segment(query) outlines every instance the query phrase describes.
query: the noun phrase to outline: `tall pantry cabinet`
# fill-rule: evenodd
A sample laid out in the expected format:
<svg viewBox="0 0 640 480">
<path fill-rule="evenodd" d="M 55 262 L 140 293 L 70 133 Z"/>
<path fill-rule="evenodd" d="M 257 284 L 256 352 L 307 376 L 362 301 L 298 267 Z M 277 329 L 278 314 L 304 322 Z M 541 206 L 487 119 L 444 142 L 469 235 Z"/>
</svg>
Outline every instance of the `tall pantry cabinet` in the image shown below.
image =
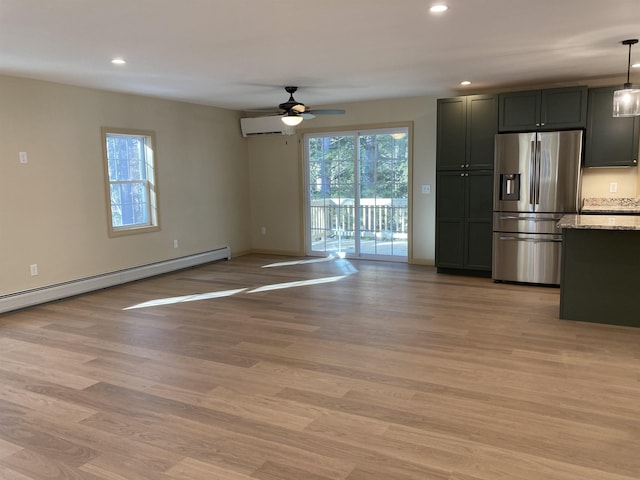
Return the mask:
<svg viewBox="0 0 640 480">
<path fill-rule="evenodd" d="M 436 203 L 436 265 L 439 272 L 462 273 L 474 273 L 489 276 L 491 275 L 494 137 L 498 130 L 498 95 L 474 95 L 469 96 L 439 99 L 437 107 Z"/>
</svg>

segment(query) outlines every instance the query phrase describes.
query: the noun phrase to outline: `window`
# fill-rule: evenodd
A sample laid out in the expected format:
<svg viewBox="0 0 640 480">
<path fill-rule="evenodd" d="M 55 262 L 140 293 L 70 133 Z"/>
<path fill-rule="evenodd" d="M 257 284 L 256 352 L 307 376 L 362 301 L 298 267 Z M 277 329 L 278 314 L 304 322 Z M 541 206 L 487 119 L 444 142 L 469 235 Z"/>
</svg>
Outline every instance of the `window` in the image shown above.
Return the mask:
<svg viewBox="0 0 640 480">
<path fill-rule="evenodd" d="M 400 261 L 406 261 L 408 257 L 409 237 L 409 165 L 410 146 L 409 126 L 357 131 L 310 133 L 305 135 L 305 229 L 306 253 L 310 255 L 332 255 Z"/>
<path fill-rule="evenodd" d="M 120 235 L 160 229 L 159 224 L 157 205 L 157 188 L 154 156 L 155 150 L 155 133 L 146 131 L 125 130 L 103 127 L 102 131 L 105 166 L 110 235 Z"/>
</svg>

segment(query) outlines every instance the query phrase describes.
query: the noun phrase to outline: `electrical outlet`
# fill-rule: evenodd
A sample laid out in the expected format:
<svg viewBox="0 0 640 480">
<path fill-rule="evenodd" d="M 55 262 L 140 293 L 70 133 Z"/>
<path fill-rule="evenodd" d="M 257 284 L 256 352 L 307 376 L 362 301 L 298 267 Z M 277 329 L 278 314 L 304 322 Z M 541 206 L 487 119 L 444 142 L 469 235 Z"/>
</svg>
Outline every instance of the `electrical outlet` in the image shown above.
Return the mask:
<svg viewBox="0 0 640 480">
<path fill-rule="evenodd" d="M 19 163 L 22 164 L 27 164 L 28 162 L 27 152 L 26 152 L 22 151 L 24 152 L 19 152 Z"/>
<path fill-rule="evenodd" d="M 264 227 L 261 227 L 260 231 L 261 235 L 265 236 L 267 232 L 266 227 L 262 226 Z"/>
<path fill-rule="evenodd" d="M 31 264 L 30 267 L 30 272 L 31 276 L 37 276 L 38 274 L 38 265 L 36 264 Z"/>
<path fill-rule="evenodd" d="M 421 193 L 424 194 L 430 194 L 431 192 L 431 185 L 427 184 L 421 186 Z"/>
<path fill-rule="evenodd" d="M 615 193 L 617 192 L 617 188 L 618 186 L 616 182 L 611 182 L 609 186 L 610 192 L 611 193 Z"/>
<path fill-rule="evenodd" d="M 178 248 L 178 241 L 177 239 L 173 241 L 173 248 L 176 249 Z"/>
</svg>

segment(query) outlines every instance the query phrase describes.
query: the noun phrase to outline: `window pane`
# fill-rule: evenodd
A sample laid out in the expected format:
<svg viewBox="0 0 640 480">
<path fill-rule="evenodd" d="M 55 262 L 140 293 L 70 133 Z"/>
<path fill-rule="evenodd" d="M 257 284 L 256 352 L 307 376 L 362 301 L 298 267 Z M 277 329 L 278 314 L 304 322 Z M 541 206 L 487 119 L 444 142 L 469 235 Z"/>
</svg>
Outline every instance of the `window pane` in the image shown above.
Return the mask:
<svg viewBox="0 0 640 480">
<path fill-rule="evenodd" d="M 105 147 L 111 219 L 111 231 L 115 233 L 115 229 L 129 229 L 133 227 L 149 227 L 158 225 L 157 200 L 155 190 L 155 173 L 153 145 L 153 132 L 141 132 L 110 132 L 103 128 Z"/>
<path fill-rule="evenodd" d="M 111 181 L 118 180 L 139 180 L 147 178 L 147 166 L 145 160 L 145 137 L 139 136 L 111 135 L 107 135 L 107 147 L 109 162 L 109 176 Z"/>
<path fill-rule="evenodd" d="M 130 226 L 139 224 L 144 225 L 149 225 L 147 193 L 144 182 L 139 182 L 135 183 L 119 183 L 111 184 L 111 200 L 112 222 L 114 227 Z"/>
</svg>

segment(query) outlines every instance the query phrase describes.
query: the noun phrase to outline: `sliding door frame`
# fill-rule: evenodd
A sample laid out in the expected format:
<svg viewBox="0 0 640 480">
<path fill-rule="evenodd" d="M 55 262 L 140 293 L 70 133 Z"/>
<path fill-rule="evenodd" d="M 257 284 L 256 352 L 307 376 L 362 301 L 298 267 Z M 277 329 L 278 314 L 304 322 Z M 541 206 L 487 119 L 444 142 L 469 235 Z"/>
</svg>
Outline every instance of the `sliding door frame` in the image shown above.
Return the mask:
<svg viewBox="0 0 640 480">
<path fill-rule="evenodd" d="M 388 255 L 377 259 L 379 260 L 398 261 L 411 263 L 413 256 L 413 140 L 413 122 L 396 122 L 382 124 L 362 125 L 346 127 L 331 127 L 300 129 L 298 139 L 299 147 L 300 225 L 301 250 L 306 255 L 314 256 L 319 254 L 311 252 L 311 233 L 309 212 L 310 208 L 308 191 L 309 187 L 309 176 L 307 156 L 307 139 L 311 136 L 329 135 L 334 136 L 360 135 L 385 133 L 389 130 L 398 129 L 406 129 L 408 136 L 407 149 L 408 174 L 407 185 L 407 215 L 408 219 L 407 230 L 407 256 L 398 260 L 392 259 Z M 359 202 L 359 195 L 354 195 L 354 201 Z M 366 259 L 376 259 L 374 254 L 371 258 L 367 255 Z M 358 223 L 357 230 L 361 229 Z"/>
</svg>

